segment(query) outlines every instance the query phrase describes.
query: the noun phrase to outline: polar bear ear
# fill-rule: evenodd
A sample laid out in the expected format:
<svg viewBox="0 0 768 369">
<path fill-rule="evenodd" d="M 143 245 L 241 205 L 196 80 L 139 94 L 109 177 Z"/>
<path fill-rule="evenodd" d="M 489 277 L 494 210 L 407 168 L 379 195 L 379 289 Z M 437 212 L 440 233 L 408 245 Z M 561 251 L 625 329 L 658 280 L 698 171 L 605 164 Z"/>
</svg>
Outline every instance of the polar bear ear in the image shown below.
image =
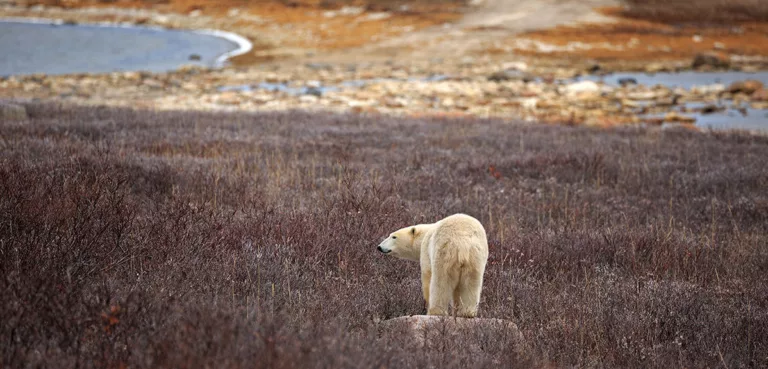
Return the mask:
<svg viewBox="0 0 768 369">
<path fill-rule="evenodd" d="M 416 231 L 416 227 L 412 227 L 411 230 L 411 235 L 415 235 Z"/>
</svg>

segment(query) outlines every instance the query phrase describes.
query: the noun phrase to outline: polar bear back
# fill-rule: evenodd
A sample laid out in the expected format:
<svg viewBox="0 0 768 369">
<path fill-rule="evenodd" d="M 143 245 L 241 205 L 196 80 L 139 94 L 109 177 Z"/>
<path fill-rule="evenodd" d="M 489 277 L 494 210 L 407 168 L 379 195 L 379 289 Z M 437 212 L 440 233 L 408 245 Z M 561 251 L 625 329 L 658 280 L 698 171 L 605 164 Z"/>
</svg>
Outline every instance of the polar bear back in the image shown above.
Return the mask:
<svg viewBox="0 0 768 369">
<path fill-rule="evenodd" d="M 483 226 L 476 218 L 463 214 L 455 214 L 438 221 L 430 231 L 426 251 L 430 263 L 433 268 L 441 264 L 445 267 L 458 268 L 484 269 L 488 254 L 487 236 Z"/>
</svg>

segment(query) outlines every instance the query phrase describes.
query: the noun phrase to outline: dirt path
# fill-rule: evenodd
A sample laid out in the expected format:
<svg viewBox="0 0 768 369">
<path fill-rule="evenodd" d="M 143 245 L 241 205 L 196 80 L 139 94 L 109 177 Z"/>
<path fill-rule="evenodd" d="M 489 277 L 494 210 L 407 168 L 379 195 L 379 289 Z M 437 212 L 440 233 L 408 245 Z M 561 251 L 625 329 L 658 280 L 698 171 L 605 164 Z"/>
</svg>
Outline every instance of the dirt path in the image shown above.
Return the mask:
<svg viewBox="0 0 768 369">
<path fill-rule="evenodd" d="M 607 6 L 617 6 L 621 3 L 617 0 L 482 0 L 458 22 L 430 28 L 352 50 L 338 52 L 316 58 L 318 60 L 356 60 L 374 58 L 411 58 L 415 59 L 450 58 L 469 56 L 491 45 L 497 40 L 522 32 L 553 27 L 564 24 L 582 22 L 610 22 L 610 18 L 596 12 L 595 8 Z"/>
</svg>

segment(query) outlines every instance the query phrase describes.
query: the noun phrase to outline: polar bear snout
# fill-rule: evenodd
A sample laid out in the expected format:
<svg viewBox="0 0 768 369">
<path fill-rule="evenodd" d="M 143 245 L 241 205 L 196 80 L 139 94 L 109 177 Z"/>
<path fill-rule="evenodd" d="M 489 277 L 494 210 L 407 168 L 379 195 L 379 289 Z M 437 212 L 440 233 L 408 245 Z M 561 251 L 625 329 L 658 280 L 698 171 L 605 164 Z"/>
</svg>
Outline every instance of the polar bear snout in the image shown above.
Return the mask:
<svg viewBox="0 0 768 369">
<path fill-rule="evenodd" d="M 395 245 L 392 245 L 389 238 L 386 238 L 378 245 L 377 250 L 385 254 L 388 254 L 393 251 L 393 246 Z"/>
<path fill-rule="evenodd" d="M 378 245 L 377 250 L 385 254 L 392 252 L 392 249 L 386 245 L 387 241 L 387 240 L 384 241 Z"/>
</svg>

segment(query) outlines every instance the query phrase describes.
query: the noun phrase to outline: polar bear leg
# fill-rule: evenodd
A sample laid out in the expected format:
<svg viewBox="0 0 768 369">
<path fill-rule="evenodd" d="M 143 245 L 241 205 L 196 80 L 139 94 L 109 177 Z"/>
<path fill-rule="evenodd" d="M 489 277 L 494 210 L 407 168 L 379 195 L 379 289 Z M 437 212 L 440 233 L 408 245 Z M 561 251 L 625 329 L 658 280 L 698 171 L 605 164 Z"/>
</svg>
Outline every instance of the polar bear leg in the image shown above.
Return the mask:
<svg viewBox="0 0 768 369">
<path fill-rule="evenodd" d="M 457 287 L 459 297 L 455 302 L 458 308 L 457 312 L 457 316 L 471 318 L 476 317 L 481 293 L 483 278 L 483 272 L 476 270 L 464 270 L 461 276 L 461 279 Z"/>
<path fill-rule="evenodd" d="M 432 276 L 430 284 L 430 290 L 428 315 L 448 315 L 448 310 L 452 300 L 453 300 L 453 291 L 457 288 L 459 281 L 459 270 L 445 270 L 445 268 L 432 269 Z"/>
<path fill-rule="evenodd" d="M 425 301 L 425 305 L 428 310 L 429 307 L 430 298 L 430 294 L 431 274 L 432 276 L 431 270 L 423 270 L 422 273 L 422 284 L 423 296 Z"/>
</svg>

